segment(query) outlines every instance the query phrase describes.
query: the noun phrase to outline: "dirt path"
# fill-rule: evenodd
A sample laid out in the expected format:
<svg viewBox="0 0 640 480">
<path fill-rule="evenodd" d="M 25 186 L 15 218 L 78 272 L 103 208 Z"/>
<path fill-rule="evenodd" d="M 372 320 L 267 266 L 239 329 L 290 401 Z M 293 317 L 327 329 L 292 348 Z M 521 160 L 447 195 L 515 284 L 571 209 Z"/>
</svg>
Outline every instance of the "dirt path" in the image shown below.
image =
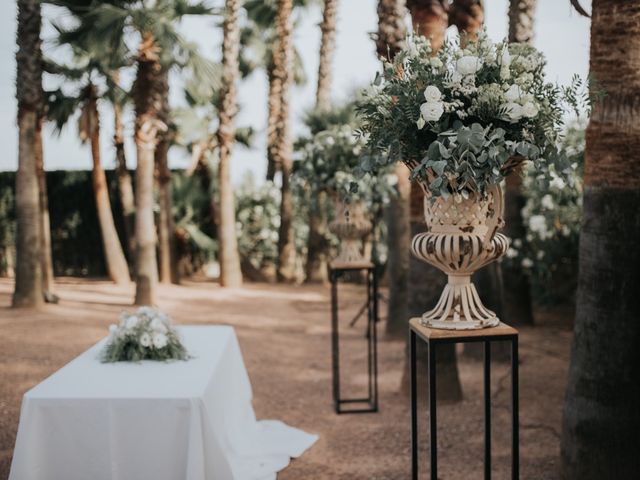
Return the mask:
<svg viewBox="0 0 640 480">
<path fill-rule="evenodd" d="M 404 342 L 379 339 L 379 368 L 380 412 L 376 414 L 336 416 L 332 411 L 330 378 L 329 297 L 325 287 L 298 287 L 257 284 L 236 290 L 224 290 L 209 283 L 189 283 L 184 286 L 161 286 L 160 306 L 182 324 L 227 324 L 235 326 L 253 386 L 255 411 L 259 418 L 276 418 L 321 436 L 317 444 L 280 474 L 279 480 L 318 479 L 346 480 L 409 479 L 409 410 L 407 397 L 399 392 L 404 360 Z M 120 288 L 105 282 L 62 279 L 57 289 L 62 303 L 36 311 L 17 311 L 9 308 L 12 284 L 6 279 L 0 280 L 0 478 L 7 478 L 18 422 L 22 394 L 101 338 L 123 309 L 129 309 L 133 288 Z M 522 330 L 520 353 L 521 403 L 521 479 L 557 479 L 560 423 L 571 335 L 565 314 L 554 312 L 538 315 L 541 326 Z M 456 405 L 442 405 L 439 409 L 439 479 L 482 479 L 483 434 L 481 364 L 462 356 L 459 367 L 466 401 Z M 498 363 L 493 366 L 493 459 L 495 480 L 509 478 L 510 431 L 508 368 Z M 354 361 L 345 360 L 347 369 L 356 368 L 355 362 L 364 358 L 363 322 L 352 329 L 344 328 L 341 347 Z M 340 301 L 347 321 L 363 301 L 358 287 L 348 286 Z M 344 379 L 354 390 L 366 384 L 365 370 L 352 370 L 352 375 Z M 423 439 L 427 420 L 426 412 L 421 415 Z M 426 450 L 421 460 L 424 467 L 427 462 Z"/>
</svg>

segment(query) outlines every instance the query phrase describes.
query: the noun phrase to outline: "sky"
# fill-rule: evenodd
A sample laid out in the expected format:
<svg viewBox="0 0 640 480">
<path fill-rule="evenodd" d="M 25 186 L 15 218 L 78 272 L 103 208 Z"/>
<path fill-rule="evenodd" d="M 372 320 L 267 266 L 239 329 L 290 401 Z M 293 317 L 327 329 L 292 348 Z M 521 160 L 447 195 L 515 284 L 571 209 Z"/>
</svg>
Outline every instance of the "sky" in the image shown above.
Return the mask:
<svg viewBox="0 0 640 480">
<path fill-rule="evenodd" d="M 379 66 L 370 34 L 377 29 L 376 0 L 339 0 L 336 47 L 333 63 L 332 95 L 334 102 L 339 102 L 355 89 L 366 86 L 372 81 Z M 590 21 L 573 11 L 568 0 L 538 0 L 535 22 L 535 46 L 547 56 L 547 79 L 566 85 L 575 73 L 585 77 L 588 73 L 589 36 Z M 17 140 L 15 88 L 15 52 L 16 6 L 13 0 L 2 0 L 0 7 L 0 98 L 4 99 L 0 106 L 0 142 L 3 152 L 0 156 L 0 171 L 17 169 Z M 237 119 L 237 126 L 252 126 L 257 132 L 253 148 L 235 147 L 232 160 L 232 182 L 237 185 L 249 171 L 258 179 L 263 179 L 266 171 L 265 134 L 267 111 L 267 80 L 264 72 L 258 71 L 243 81 L 239 88 L 240 112 Z M 301 54 L 308 79 L 306 84 L 294 88 L 291 99 L 292 132 L 294 136 L 304 133 L 303 114 L 314 105 L 319 53 L 321 9 L 316 6 L 297 16 L 294 44 Z M 59 134 L 47 126 L 44 137 L 45 168 L 49 170 L 68 169 L 91 169 L 90 147 L 79 143 L 74 120 Z M 187 18 L 179 27 L 186 38 L 199 44 L 202 52 L 210 58 L 220 60 L 222 34 L 216 18 Z M 496 41 L 506 38 L 508 27 L 508 0 L 485 0 L 486 27 L 490 37 Z M 105 104 L 100 106 L 102 133 L 101 141 L 104 168 L 113 168 L 115 155 L 111 141 L 113 134 L 113 119 L 109 106 Z M 184 168 L 189 162 L 189 155 L 183 150 L 175 146 L 169 153 L 170 167 Z M 128 111 L 125 120 L 129 139 L 127 144 L 128 164 L 130 168 L 135 168 L 135 152 L 130 138 L 133 130 L 133 113 Z M 183 104 L 180 75 L 176 73 L 171 76 L 171 105 L 176 106 Z M 45 20 L 59 20 L 60 10 L 44 7 Z M 57 55 L 50 42 L 45 42 L 45 55 Z M 46 39 L 51 37 L 51 27 L 45 24 L 43 35 Z M 209 0 L 212 6 L 222 5 L 222 0 Z M 588 0 L 581 3 L 589 10 L 590 4 Z"/>
</svg>

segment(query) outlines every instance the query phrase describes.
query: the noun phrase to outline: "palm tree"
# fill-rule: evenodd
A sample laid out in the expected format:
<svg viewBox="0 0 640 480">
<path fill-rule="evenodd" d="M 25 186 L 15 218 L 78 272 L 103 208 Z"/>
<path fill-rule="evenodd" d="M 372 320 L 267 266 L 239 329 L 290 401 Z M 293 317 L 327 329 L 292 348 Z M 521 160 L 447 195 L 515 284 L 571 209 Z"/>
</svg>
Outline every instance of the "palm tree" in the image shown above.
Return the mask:
<svg viewBox="0 0 640 480">
<path fill-rule="evenodd" d="M 387 328 L 387 335 L 397 338 L 404 338 L 407 334 L 407 323 L 409 318 L 408 305 L 408 281 L 410 246 L 411 241 L 409 219 L 409 198 L 411 186 L 409 180 L 409 175 L 405 167 L 397 164 L 396 168 L 397 186 L 398 194 L 391 198 L 384 214 L 388 230 L 388 261 L 387 266 L 389 290 L 389 298 Z M 405 46 L 406 28 L 403 20 L 406 14 L 405 0 L 379 0 L 377 7 L 378 23 L 378 30 L 376 38 L 376 50 L 380 59 L 391 59 Z"/>
<path fill-rule="evenodd" d="M 463 33 L 467 36 L 464 38 L 475 39 L 482 28 L 484 20 L 484 9 L 482 0 L 453 0 L 449 12 L 449 25 L 455 25 L 459 32 Z"/>
<path fill-rule="evenodd" d="M 231 185 L 230 170 L 231 155 L 235 136 L 235 128 L 234 119 L 238 109 L 236 102 L 237 89 L 236 85 L 239 80 L 239 61 L 240 31 L 238 23 L 238 18 L 241 5 L 241 0 L 226 0 L 224 17 L 223 62 L 222 80 L 223 84 L 219 105 L 219 126 L 217 135 L 219 148 L 219 163 L 218 170 L 220 209 L 219 241 L 220 249 L 220 282 L 222 286 L 239 287 L 242 283 L 242 277 L 236 232 L 234 193 Z"/>
<path fill-rule="evenodd" d="M 504 289 L 504 313 L 509 322 L 516 325 L 533 325 L 533 316 L 529 282 L 521 268 L 501 264 Z M 521 191 L 521 175 L 513 174 L 506 177 L 505 202 L 505 233 L 511 238 L 524 238 L 525 232 L 521 211 L 525 203 L 525 199 Z M 510 0 L 509 7 L 509 42 L 516 42 L 531 43 L 533 39 L 533 31 L 536 0 Z"/>
<path fill-rule="evenodd" d="M 16 54 L 17 70 L 16 84 L 18 109 L 17 116 L 19 131 L 18 171 L 16 176 L 17 252 L 15 288 L 11 304 L 15 307 L 32 307 L 41 305 L 43 301 L 41 260 L 42 250 L 42 227 L 40 221 L 40 202 L 37 172 L 38 157 L 42 151 L 41 131 L 44 113 L 44 102 L 42 88 L 41 17 L 40 3 L 36 0 L 18 0 L 18 19 L 17 38 L 18 50 Z"/>
<path fill-rule="evenodd" d="M 578 288 L 572 352 L 564 411 L 561 447 L 563 479 L 588 480 L 611 478 L 636 478 L 640 469 L 638 450 L 640 438 L 640 362 L 638 308 L 640 285 L 640 251 L 636 242 L 640 236 L 640 164 L 634 154 L 636 145 L 640 144 L 640 127 L 637 122 L 638 88 L 640 77 L 637 61 L 640 51 L 638 32 L 640 13 L 637 3 L 606 0 L 592 0 L 590 74 L 605 96 L 594 103 L 586 134 L 583 217 L 580 239 Z"/>
<path fill-rule="evenodd" d="M 275 88 L 279 95 L 279 102 L 276 126 L 276 139 L 275 150 L 277 162 L 280 166 L 282 176 L 279 237 L 278 242 L 278 254 L 277 277 L 279 281 L 290 282 L 294 280 L 295 270 L 295 243 L 292 225 L 293 211 L 293 200 L 290 185 L 290 178 L 292 167 L 292 145 L 289 130 L 289 98 L 293 78 L 291 74 L 292 62 L 292 14 L 293 4 L 292 0 L 277 0 L 276 28 L 277 40 L 273 58 L 274 67 L 273 72 Z"/>
<path fill-rule="evenodd" d="M 312 199 L 312 204 L 309 209 L 309 234 L 307 246 L 306 275 L 305 281 L 309 283 L 327 282 L 327 255 L 328 243 L 326 238 L 327 226 L 327 220 L 325 207 L 326 201 L 326 192 L 320 191 L 317 199 Z M 337 7 L 337 0 L 324 0 L 323 20 L 320 26 L 322 34 L 321 39 L 316 97 L 316 109 L 322 111 L 331 107 L 331 62 L 335 46 L 335 38 Z"/>
<path fill-rule="evenodd" d="M 168 152 L 172 144 L 175 131 L 175 127 L 170 123 L 169 88 L 169 71 L 164 68 L 158 80 L 162 92 L 161 96 L 162 102 L 157 118 L 168 127 L 160 133 L 155 152 L 155 160 L 157 183 L 159 211 L 157 224 L 158 238 L 159 270 L 159 280 L 163 283 L 179 283 L 176 252 L 175 229 L 173 214 L 172 197 L 171 174 L 168 163 Z"/>
</svg>

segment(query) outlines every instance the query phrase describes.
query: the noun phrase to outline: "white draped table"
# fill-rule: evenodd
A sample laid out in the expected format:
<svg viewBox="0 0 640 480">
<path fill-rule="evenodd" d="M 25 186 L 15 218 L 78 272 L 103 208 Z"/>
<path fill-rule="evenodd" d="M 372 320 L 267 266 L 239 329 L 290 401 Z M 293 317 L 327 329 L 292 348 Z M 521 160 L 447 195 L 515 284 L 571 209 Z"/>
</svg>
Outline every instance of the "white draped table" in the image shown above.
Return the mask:
<svg viewBox="0 0 640 480">
<path fill-rule="evenodd" d="M 252 391 L 234 330 L 226 326 L 191 326 L 179 328 L 183 341 L 193 359 L 168 363 L 152 362 L 103 364 L 98 360 L 104 339 L 24 395 L 18 432 L 10 476 L 10 480 L 262 480 L 276 479 L 276 472 L 286 467 L 291 457 L 298 457 L 316 441 L 317 437 L 272 420 L 256 421 L 251 401 Z"/>
</svg>

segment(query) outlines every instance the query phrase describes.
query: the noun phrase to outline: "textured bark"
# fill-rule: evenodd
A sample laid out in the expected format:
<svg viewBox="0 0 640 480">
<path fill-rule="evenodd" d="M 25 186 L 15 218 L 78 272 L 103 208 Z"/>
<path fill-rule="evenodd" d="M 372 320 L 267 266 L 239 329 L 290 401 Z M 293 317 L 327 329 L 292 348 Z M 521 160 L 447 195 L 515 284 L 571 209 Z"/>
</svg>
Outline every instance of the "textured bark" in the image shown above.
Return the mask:
<svg viewBox="0 0 640 480">
<path fill-rule="evenodd" d="M 158 140 L 158 132 L 167 128 L 157 119 L 162 106 L 162 90 L 158 80 L 161 73 L 161 68 L 153 38 L 146 34 L 140 48 L 133 91 L 136 115 L 135 128 L 135 137 L 137 158 L 135 198 L 136 215 L 135 220 L 136 252 L 136 270 L 135 274 L 136 284 L 135 305 L 152 305 L 156 303 L 156 295 L 158 276 L 156 260 L 156 238 L 153 209 L 154 165 L 154 153 Z"/>
<path fill-rule="evenodd" d="M 282 87 L 280 79 L 276 79 L 274 72 L 274 63 L 272 59 L 267 66 L 267 74 L 269 87 L 268 94 L 268 107 L 267 130 L 267 169 L 266 180 L 273 181 L 276 173 L 279 168 L 277 153 L 277 123 L 279 118 L 281 90 Z"/>
<path fill-rule="evenodd" d="M 41 149 L 41 130 L 43 115 L 42 68 L 42 59 L 40 33 L 41 23 L 40 3 L 36 0 L 18 0 L 18 19 L 17 38 L 18 50 L 16 54 L 17 72 L 16 80 L 18 109 L 17 116 L 19 133 L 18 152 L 18 169 L 16 177 L 16 213 L 17 217 L 15 287 L 12 300 L 13 307 L 37 307 L 43 303 L 41 258 L 42 252 L 39 187 L 37 173 L 38 156 Z"/>
<path fill-rule="evenodd" d="M 328 280 L 328 258 L 329 242 L 327 238 L 327 209 L 326 192 L 318 192 L 317 198 L 312 199 L 309 209 L 309 235 L 307 245 L 307 257 L 305 269 L 305 283 L 326 283 Z"/>
<path fill-rule="evenodd" d="M 158 233 L 159 278 L 160 282 L 179 284 L 179 279 L 176 250 L 176 242 L 172 200 L 171 175 L 168 163 L 168 154 L 173 138 L 172 132 L 168 129 L 160 133 L 154 156 L 157 176 L 159 212 L 157 229 Z M 165 68 L 159 78 L 159 84 L 162 91 L 162 106 L 158 116 L 161 122 L 168 124 L 170 115 L 169 96 L 169 83 L 168 72 Z"/>
<path fill-rule="evenodd" d="M 112 281 L 119 284 L 127 284 L 130 280 L 129 270 L 115 225 L 110 202 L 108 185 L 104 171 L 101 164 L 100 139 L 100 126 L 96 91 L 94 85 L 88 85 L 86 92 L 86 102 L 79 120 L 81 139 L 90 141 L 92 160 L 92 179 L 95 202 L 104 252 L 107 273 Z"/>
<path fill-rule="evenodd" d="M 225 287 L 239 287 L 242 283 L 242 275 L 237 241 L 234 196 L 230 175 L 230 166 L 232 150 L 235 138 L 235 128 L 234 119 L 238 109 L 236 104 L 237 84 L 239 77 L 239 66 L 238 61 L 240 38 L 238 19 L 241 0 L 226 0 L 224 24 L 223 57 L 223 86 L 219 108 L 219 119 L 218 140 L 220 161 L 218 170 L 219 180 L 219 214 L 220 222 L 218 235 L 220 248 L 220 284 Z"/>
<path fill-rule="evenodd" d="M 280 166 L 282 177 L 279 236 L 278 243 L 278 256 L 277 277 L 279 281 L 290 282 L 295 281 L 295 247 L 294 234 L 292 226 L 293 212 L 293 202 L 290 184 L 290 178 L 292 166 L 292 145 L 289 132 L 289 98 L 293 79 L 292 70 L 292 0 L 278 0 L 276 21 L 277 41 L 274 51 L 274 69 L 273 74 L 279 87 L 280 95 L 278 116 L 276 126 L 276 142 L 277 161 Z"/>
<path fill-rule="evenodd" d="M 515 266 L 508 266 L 502 263 L 501 267 L 504 286 L 504 320 L 513 325 L 531 325 L 534 323 L 529 281 L 522 268 Z M 517 238 L 524 238 L 526 232 L 523 222 L 521 211 L 527 201 L 521 191 L 521 177 L 519 172 L 515 172 L 506 178 L 505 201 L 505 226 L 504 233 L 512 239 Z M 509 41 L 531 43 L 533 39 L 534 14 L 536 4 L 536 0 L 511 0 L 509 6 Z"/>
<path fill-rule="evenodd" d="M 42 129 L 41 125 L 37 132 L 38 138 L 36 139 L 37 153 L 37 172 L 39 191 L 40 224 L 41 232 L 41 254 L 42 286 L 44 297 L 47 302 L 57 303 L 57 297 L 53 294 L 54 286 L 54 277 L 52 256 L 51 237 L 50 221 L 46 180 L 44 165 L 42 137 Z"/>
<path fill-rule="evenodd" d="M 578 291 L 569 379 L 564 409 L 561 449 L 563 478 L 570 479 L 636 478 L 640 469 L 638 446 L 640 442 L 640 348 L 640 323 L 637 318 L 640 306 L 640 250 L 636 247 L 640 233 L 640 163 L 636 158 L 640 145 L 640 126 L 637 121 L 640 110 L 640 39 L 637 32 L 640 21 L 640 5 L 636 2 L 593 0 L 592 7 L 590 73 L 607 95 L 594 105 L 586 135 L 584 208 L 580 242 Z"/>
<path fill-rule="evenodd" d="M 120 106 L 115 103 L 113 104 L 114 118 L 114 136 L 113 140 L 116 153 L 116 172 L 119 198 L 121 207 L 126 238 L 126 248 L 129 260 L 130 262 L 135 256 L 135 236 L 134 232 L 135 214 L 135 209 L 134 196 L 131 176 L 128 170 L 127 166 L 124 142 L 124 127 L 122 121 L 122 114 Z"/>
<path fill-rule="evenodd" d="M 509 5 L 509 27 L 508 40 L 511 42 L 532 43 L 534 36 L 534 17 L 537 0 L 510 0 Z"/>
<path fill-rule="evenodd" d="M 406 34 L 406 27 L 404 21 L 406 13 L 406 4 L 405 0 L 379 0 L 377 8 L 378 22 L 378 31 L 376 37 L 376 50 L 379 57 L 386 59 L 391 59 L 404 47 Z"/>
<path fill-rule="evenodd" d="M 482 28 L 484 20 L 484 10 L 482 0 L 453 0 L 449 12 L 449 25 L 455 25 L 460 33 L 470 39 L 475 39 Z M 464 37 L 462 42 L 464 45 Z"/>
<path fill-rule="evenodd" d="M 326 202 L 326 192 L 321 192 L 313 202 L 309 211 L 309 235 L 307 245 L 307 253 L 305 282 L 310 283 L 324 283 L 328 281 L 327 270 L 327 264 L 329 243 L 326 237 L 327 227 Z M 335 32 L 338 0 L 324 0 L 323 20 L 320 26 L 322 34 L 321 39 L 316 97 L 316 109 L 324 110 L 330 108 L 331 102 L 331 82 L 332 76 L 331 63 L 335 46 Z"/>
<path fill-rule="evenodd" d="M 321 39 L 319 61 L 317 89 L 316 92 L 316 108 L 321 109 L 325 109 L 329 107 L 331 103 L 331 83 L 332 77 L 331 64 L 333 55 L 335 48 L 335 35 L 337 15 L 338 0 L 324 0 L 323 20 L 320 25 L 322 34 Z"/>
</svg>

